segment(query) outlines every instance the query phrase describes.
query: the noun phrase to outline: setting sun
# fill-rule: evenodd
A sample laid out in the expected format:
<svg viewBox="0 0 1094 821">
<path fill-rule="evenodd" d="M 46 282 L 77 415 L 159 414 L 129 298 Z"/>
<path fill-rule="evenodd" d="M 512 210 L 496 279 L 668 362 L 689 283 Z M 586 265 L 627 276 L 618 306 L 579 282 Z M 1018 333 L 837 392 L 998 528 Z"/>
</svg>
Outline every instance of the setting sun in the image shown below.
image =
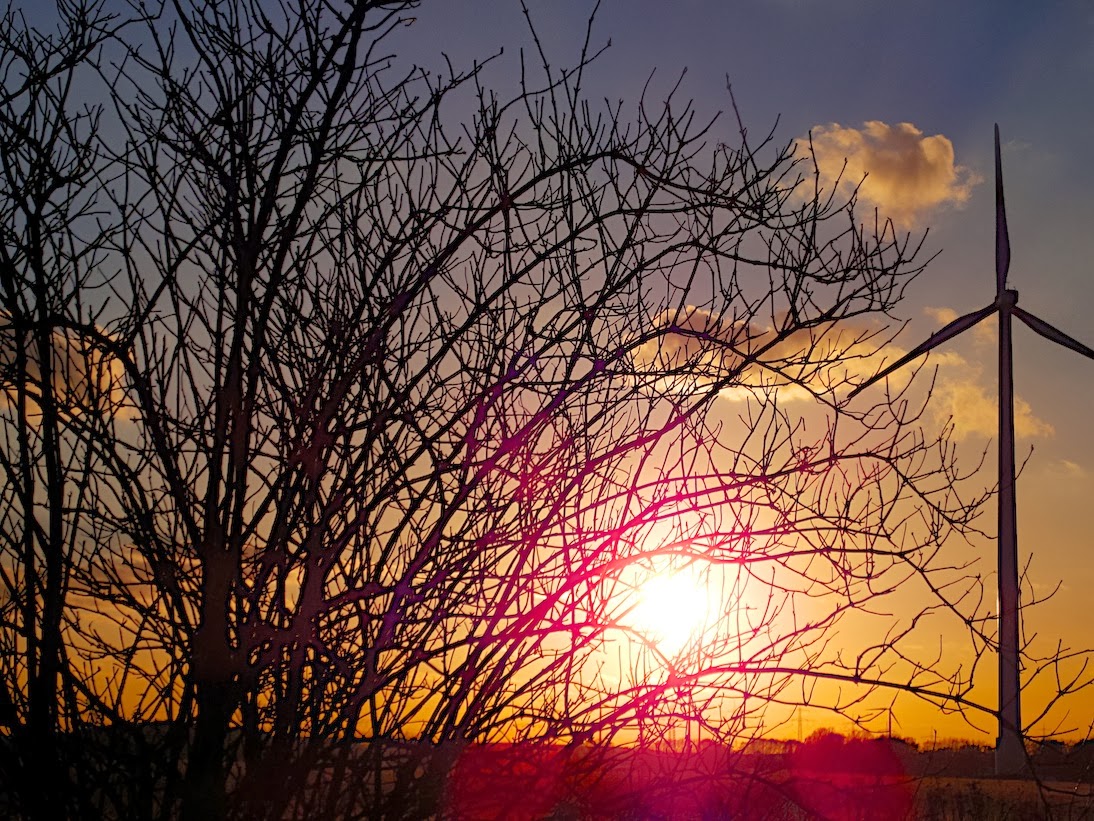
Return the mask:
<svg viewBox="0 0 1094 821">
<path fill-rule="evenodd" d="M 660 651 L 668 656 L 674 655 L 699 633 L 707 620 L 710 609 L 706 584 L 693 572 L 683 572 L 656 574 L 641 585 L 638 592 L 638 601 L 629 618 L 635 629 L 655 643 Z"/>
</svg>

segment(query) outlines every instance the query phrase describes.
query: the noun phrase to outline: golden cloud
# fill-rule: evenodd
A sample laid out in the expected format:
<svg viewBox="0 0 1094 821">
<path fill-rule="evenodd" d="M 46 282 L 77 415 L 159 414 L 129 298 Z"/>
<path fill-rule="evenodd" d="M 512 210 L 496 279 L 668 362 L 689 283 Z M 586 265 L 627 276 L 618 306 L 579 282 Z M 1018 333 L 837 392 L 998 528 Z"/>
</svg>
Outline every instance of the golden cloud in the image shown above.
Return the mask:
<svg viewBox="0 0 1094 821">
<path fill-rule="evenodd" d="M 721 383 L 718 396 L 731 401 L 743 401 L 754 396 L 777 395 L 780 402 L 803 401 L 835 389 L 860 384 L 906 353 L 869 328 L 845 321 L 779 333 L 774 329 L 784 323 L 785 317 L 766 327 L 744 320 L 728 320 L 692 305 L 679 310 L 662 312 L 651 320 L 656 334 L 631 352 L 636 371 L 655 377 L 656 388 L 682 394 L 704 392 Z M 939 348 L 930 352 L 929 367 L 940 369 L 929 408 L 937 424 L 953 423 L 953 437 L 959 440 L 978 435 L 994 438 L 998 436 L 998 406 L 994 388 L 985 386 L 980 368 L 955 351 Z M 1052 437 L 1053 426 L 1035 415 L 1029 403 L 1019 396 L 1015 397 L 1015 435 L 1033 438 Z M 886 378 L 890 391 L 900 392 L 917 371 L 916 363 L 910 363 Z M 942 325 L 958 316 L 951 308 L 937 306 L 926 311 Z"/>
<path fill-rule="evenodd" d="M 638 371 L 658 376 L 660 386 L 680 393 L 697 392 L 729 376 L 742 365 L 750 350 L 750 343 L 755 331 L 748 322 L 722 320 L 704 309 L 688 306 L 678 311 L 665 311 L 652 319 L 655 335 L 632 351 L 632 359 Z"/>
<path fill-rule="evenodd" d="M 52 334 L 51 380 L 53 392 L 65 413 L 76 414 L 97 411 L 116 416 L 125 414 L 127 404 L 124 386 L 124 371 L 122 363 L 115 357 L 79 335 L 56 330 Z M 15 402 L 20 380 L 33 406 L 32 413 L 36 413 L 43 388 L 43 378 L 37 346 L 27 340 L 25 375 L 18 374 L 16 334 L 10 324 L 0 322 L 0 405 L 12 406 Z"/>
<path fill-rule="evenodd" d="M 999 430 L 998 396 L 973 379 L 952 378 L 944 380 L 940 379 L 930 403 L 932 412 L 939 421 L 952 420 L 954 438 L 960 440 L 975 434 L 997 439 Z M 1055 432 L 1053 426 L 1036 416 L 1028 402 L 1016 395 L 1014 401 L 1014 425 L 1016 438 L 1045 438 L 1053 436 Z"/>
<path fill-rule="evenodd" d="M 716 383 L 729 383 L 720 389 L 721 397 L 738 402 L 755 395 L 777 392 L 780 401 L 804 400 L 843 385 L 860 382 L 879 370 L 882 362 L 904 353 L 882 344 L 875 331 L 845 323 L 832 323 L 787 332 L 775 330 L 785 324 L 782 316 L 766 328 L 748 320 L 728 320 L 692 305 L 676 311 L 665 311 L 651 320 L 657 334 L 634 349 L 631 356 L 637 371 L 656 375 L 658 388 L 680 393 L 695 393 L 711 389 Z"/>
<path fill-rule="evenodd" d="M 998 399 L 993 386 L 984 387 L 981 369 L 953 351 L 940 352 L 936 349 L 931 355 L 933 364 L 960 369 L 960 376 L 956 370 L 942 371 L 931 402 L 931 410 L 938 423 L 952 422 L 954 427 L 953 436 L 959 440 L 976 434 L 996 439 L 998 435 Z M 1037 438 L 1051 437 L 1055 434 L 1052 425 L 1035 415 L 1029 403 L 1019 396 L 1015 396 L 1015 436 Z M 975 345 L 982 346 L 997 342 L 997 324 L 990 319 L 978 323 L 969 333 Z M 928 307 L 923 310 L 941 327 L 958 318 L 958 313 L 950 307 Z"/>
<path fill-rule="evenodd" d="M 1061 459 L 1053 466 L 1056 472 L 1069 480 L 1086 479 L 1090 475 L 1088 470 L 1083 466 L 1069 459 Z"/>
<path fill-rule="evenodd" d="M 952 142 L 942 135 L 927 136 L 910 122 L 892 126 L 880 121 L 868 121 L 859 129 L 833 124 L 815 126 L 811 132 L 812 147 L 820 175 L 820 186 L 827 190 L 836 185 L 844 194 L 859 186 L 859 200 L 877 207 L 881 215 L 905 226 L 917 223 L 927 212 L 942 206 L 960 206 L 967 202 L 974 186 L 982 180 L 969 169 L 956 164 Z M 810 145 L 810 136 L 796 140 L 799 153 L 808 153 Z"/>
<path fill-rule="evenodd" d="M 986 320 L 978 323 L 969 331 L 974 342 L 980 345 L 996 344 L 998 338 L 997 329 L 997 322 Z M 933 319 L 939 328 L 957 319 L 959 315 L 954 309 L 947 307 L 933 307 L 929 306 L 924 308 L 924 313 Z"/>
<path fill-rule="evenodd" d="M 954 309 L 947 307 L 935 307 L 929 306 L 924 308 L 924 313 L 939 324 L 939 326 L 943 326 L 957 319 L 959 315 Z"/>
</svg>

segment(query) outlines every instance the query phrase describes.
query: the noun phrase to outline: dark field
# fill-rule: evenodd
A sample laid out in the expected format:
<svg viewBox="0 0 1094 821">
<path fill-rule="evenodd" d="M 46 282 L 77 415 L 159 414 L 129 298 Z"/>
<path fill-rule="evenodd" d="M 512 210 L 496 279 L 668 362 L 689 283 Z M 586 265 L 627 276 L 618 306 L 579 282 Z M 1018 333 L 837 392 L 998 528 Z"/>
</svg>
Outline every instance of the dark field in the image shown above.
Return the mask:
<svg viewBox="0 0 1094 821">
<path fill-rule="evenodd" d="M 1056 819 L 1094 818 L 1094 786 L 1091 782 L 1091 749 L 1045 751 L 1032 762 L 1038 777 L 1027 779 L 997 779 L 992 776 L 992 751 L 971 747 L 920 752 L 902 742 L 886 739 L 845 741 L 837 737 L 804 744 L 768 745 L 768 751 L 736 752 L 716 747 L 686 751 L 587 750 L 532 753 L 511 748 L 466 749 L 453 768 L 447 785 L 444 817 L 464 819 L 510 818 L 669 819 Z"/>
<path fill-rule="evenodd" d="M 558 745 L 480 745 L 405 743 L 330 745 L 301 743 L 274 754 L 241 744 L 232 773 L 229 817 L 241 819 L 453 819 L 829 819 L 837 821 L 856 819 L 1094 819 L 1094 744 L 1041 746 L 1031 756 L 1033 778 L 995 779 L 991 749 L 964 744 L 928 751 L 892 738 L 845 738 L 821 732 L 805 742 L 758 742 L 741 751 L 709 743 L 680 750 Z M 102 732 L 84 737 L 70 752 L 83 767 L 99 767 L 87 804 L 98 818 L 173 818 L 173 809 L 163 807 L 160 798 L 173 770 L 155 733 Z M 14 784 L 0 780 L 0 818 L 24 818 L 28 785 Z M 19 750 L 3 744 L 4 756 L 19 756 Z"/>
</svg>

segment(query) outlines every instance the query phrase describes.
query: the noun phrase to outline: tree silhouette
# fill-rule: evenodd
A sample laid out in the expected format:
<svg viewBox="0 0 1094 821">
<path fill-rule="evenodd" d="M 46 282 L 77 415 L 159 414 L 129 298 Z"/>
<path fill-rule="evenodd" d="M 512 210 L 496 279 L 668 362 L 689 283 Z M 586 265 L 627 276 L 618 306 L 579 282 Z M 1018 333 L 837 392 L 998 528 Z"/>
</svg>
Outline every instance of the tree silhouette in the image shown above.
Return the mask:
<svg viewBox="0 0 1094 821">
<path fill-rule="evenodd" d="M 3 438 L 0 459 L 3 481 L 0 491 L 1 664 L 0 721 L 12 731 L 2 765 L 11 786 L 27 773 L 47 773 L 67 764 L 69 776 L 35 798 L 42 817 L 58 817 L 91 791 L 89 771 L 67 753 L 61 732 L 80 722 L 90 661 L 84 643 L 70 644 L 74 577 L 88 568 L 96 534 L 100 533 L 99 508 L 114 492 L 100 481 L 112 472 L 96 442 L 113 438 L 112 422 L 122 400 L 120 365 L 80 329 L 96 326 L 112 279 L 99 266 L 109 253 L 110 231 L 99 232 L 99 187 L 108 164 L 99 149 L 102 108 L 80 102 L 76 77 L 96 65 L 104 46 L 124 24 L 95 5 L 69 7 L 57 34 L 46 38 L 27 27 L 20 13 L 8 7 L 0 24 L 0 72 L 5 80 L 0 106 L 0 147 L 3 183 L 0 187 L 0 374 Z"/>
<path fill-rule="evenodd" d="M 487 90 L 492 60 L 435 75 L 390 56 L 417 2 L 363 2 L 271 7 L 241 0 L 176 1 L 123 25 L 95 2 L 59 7 L 73 33 L 51 41 L 10 13 L 5 45 L 4 135 L 3 679 L 15 734 L 35 741 L 34 754 L 4 752 L 11 785 L 45 761 L 60 734 L 82 742 L 71 790 L 20 793 L 19 812 L 164 816 L 416 815 L 437 810 L 461 748 L 475 742 L 587 744 L 731 741 L 768 729 L 778 706 L 810 703 L 849 713 L 880 686 L 961 704 L 970 682 L 962 671 L 902 651 L 921 614 L 959 606 L 978 578 L 937 551 L 949 535 L 969 533 L 982 498 L 962 499 L 953 448 L 918 423 L 926 397 L 913 388 L 852 414 L 839 393 L 872 371 L 891 336 L 883 322 L 921 267 L 915 242 L 817 187 L 812 159 L 732 127 L 670 94 L 654 106 L 652 92 L 633 109 L 587 101 L 581 86 L 597 54 L 590 32 L 576 68 L 556 70 L 536 37 L 510 99 Z M 631 618 L 647 577 L 687 569 L 718 603 L 692 637 L 670 649 Z M 933 591 L 916 614 L 859 648 L 838 629 L 910 579 Z M 110 121 L 65 94 L 75 76 L 101 83 Z"/>
</svg>

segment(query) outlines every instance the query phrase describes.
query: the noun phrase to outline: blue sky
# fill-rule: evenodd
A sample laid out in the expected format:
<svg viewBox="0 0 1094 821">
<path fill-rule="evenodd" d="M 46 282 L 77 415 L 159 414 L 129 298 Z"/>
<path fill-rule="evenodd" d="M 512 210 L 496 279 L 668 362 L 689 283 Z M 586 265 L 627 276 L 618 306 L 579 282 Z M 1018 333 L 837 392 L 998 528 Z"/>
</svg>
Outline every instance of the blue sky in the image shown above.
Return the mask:
<svg viewBox="0 0 1094 821">
<path fill-rule="evenodd" d="M 812 127 L 834 123 L 859 129 L 866 121 L 911 122 L 927 135 L 942 135 L 952 142 L 957 162 L 985 180 L 965 208 L 924 215 L 937 247 L 946 251 L 911 296 L 927 300 L 928 291 L 944 287 L 947 304 L 972 310 L 990 297 L 992 237 L 992 126 L 1001 124 L 1014 260 L 1010 282 L 1025 293 L 1021 304 L 1079 333 L 1085 309 L 1094 304 L 1094 267 L 1090 229 L 1094 211 L 1094 166 L 1086 159 L 1094 128 L 1094 6 L 1078 0 L 1032 4 L 1013 2 L 929 2 L 881 3 L 862 0 L 747 0 L 735 3 L 696 0 L 668 3 L 645 0 L 602 0 L 594 30 L 593 44 L 613 43 L 590 76 L 589 96 L 636 101 L 651 71 L 657 71 L 654 87 L 663 91 L 687 68 L 681 94 L 694 98 L 701 111 L 727 110 L 726 81 L 731 83 L 747 126 L 754 134 L 768 129 L 779 118 L 778 138 L 788 140 L 805 135 Z M 504 66 L 516 66 L 515 50 L 531 45 L 518 0 L 464 0 L 422 5 L 417 24 L 405 33 L 408 50 L 437 65 L 440 50 L 465 64 L 505 46 Z M 529 8 L 555 66 L 568 65 L 576 58 L 593 3 L 586 0 L 530 0 Z M 985 266 L 983 278 L 950 275 L 953 269 Z M 1075 296 L 1088 288 L 1092 296 L 1084 303 Z"/>
</svg>

